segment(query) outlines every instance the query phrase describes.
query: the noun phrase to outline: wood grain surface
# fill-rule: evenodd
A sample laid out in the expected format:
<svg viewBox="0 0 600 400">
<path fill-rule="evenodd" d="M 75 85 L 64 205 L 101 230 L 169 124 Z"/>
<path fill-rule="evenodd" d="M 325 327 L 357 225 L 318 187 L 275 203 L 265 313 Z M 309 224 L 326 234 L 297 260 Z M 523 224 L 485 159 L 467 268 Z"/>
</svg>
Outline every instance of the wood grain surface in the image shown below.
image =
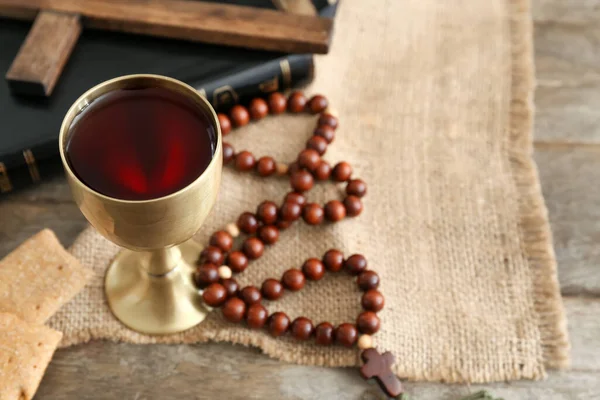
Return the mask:
<svg viewBox="0 0 600 400">
<path fill-rule="evenodd" d="M 483 388 L 504 399 L 587 400 L 600 398 L 600 239 L 600 53 L 600 0 L 534 0 L 535 44 L 538 88 L 536 94 L 536 134 L 535 155 L 549 212 L 559 266 L 559 275 L 568 316 L 572 353 L 572 367 L 569 371 L 550 372 L 547 380 L 538 382 L 522 381 L 473 386 L 407 382 L 408 393 L 416 400 L 454 400 Z M 35 400 L 91 399 L 95 400 L 122 399 L 140 400 L 161 399 L 340 399 L 383 399 L 375 386 L 361 380 L 356 369 L 305 367 L 278 362 L 260 354 L 258 350 L 223 343 L 215 344 L 164 346 L 131 345 L 98 341 L 57 351 Z M 87 224 L 73 203 L 66 182 L 58 178 L 34 188 L 5 196 L 0 203 L 0 258 L 29 236 L 46 226 L 56 231 L 63 244 L 68 245 Z"/>
</svg>

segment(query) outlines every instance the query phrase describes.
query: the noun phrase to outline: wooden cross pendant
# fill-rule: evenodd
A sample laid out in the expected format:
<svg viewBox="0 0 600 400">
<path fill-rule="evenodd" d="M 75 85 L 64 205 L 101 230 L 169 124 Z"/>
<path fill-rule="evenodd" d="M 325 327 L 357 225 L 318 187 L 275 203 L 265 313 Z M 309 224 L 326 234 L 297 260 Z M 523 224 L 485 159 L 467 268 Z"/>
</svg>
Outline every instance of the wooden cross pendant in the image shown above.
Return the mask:
<svg viewBox="0 0 600 400">
<path fill-rule="evenodd" d="M 365 364 L 361 367 L 360 372 L 364 379 L 374 378 L 380 387 L 388 396 L 393 397 L 400 395 L 403 391 L 401 383 L 397 376 L 392 372 L 391 367 L 395 360 L 394 356 L 389 352 L 381 354 L 374 348 L 370 348 L 362 351 L 361 358 Z"/>
</svg>

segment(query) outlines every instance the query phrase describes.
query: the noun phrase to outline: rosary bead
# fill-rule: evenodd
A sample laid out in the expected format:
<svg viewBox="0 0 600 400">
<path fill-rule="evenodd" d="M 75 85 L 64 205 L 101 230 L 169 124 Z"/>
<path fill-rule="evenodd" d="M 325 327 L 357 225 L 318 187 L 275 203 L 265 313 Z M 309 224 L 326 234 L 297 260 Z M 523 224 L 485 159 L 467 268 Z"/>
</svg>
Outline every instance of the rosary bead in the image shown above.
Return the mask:
<svg viewBox="0 0 600 400">
<path fill-rule="evenodd" d="M 225 231 L 216 231 L 211 237 L 209 243 L 212 246 L 216 246 L 224 252 L 228 252 L 232 247 L 233 243 L 233 239 L 232 235 Z"/>
<path fill-rule="evenodd" d="M 210 263 L 219 266 L 224 262 L 224 256 L 220 248 L 213 246 L 208 246 L 201 252 L 200 257 L 201 260 L 206 263 Z"/>
<path fill-rule="evenodd" d="M 286 271 L 283 275 L 281 281 L 284 287 L 289 290 L 294 291 L 299 291 L 304 287 L 305 283 L 305 277 L 301 271 L 297 269 L 293 268 Z"/>
<path fill-rule="evenodd" d="M 358 332 L 356 328 L 353 324 L 347 323 L 341 323 L 335 331 L 335 338 L 336 342 L 346 347 L 352 347 L 356 342 L 358 338 Z"/>
<path fill-rule="evenodd" d="M 241 321 L 244 317 L 246 310 L 246 306 L 244 302 L 240 299 L 236 297 L 232 297 L 225 302 L 221 310 L 222 310 L 223 315 L 228 321 L 236 323 Z"/>
<path fill-rule="evenodd" d="M 265 226 L 261 226 L 258 230 L 257 235 L 264 244 L 271 245 L 278 241 L 279 235 L 279 230 L 275 226 L 271 225 L 267 225 Z"/>
<path fill-rule="evenodd" d="M 244 271 L 248 265 L 248 258 L 240 251 L 235 251 L 230 253 L 227 259 L 227 265 L 231 268 L 233 272 L 239 273 Z"/>
<path fill-rule="evenodd" d="M 276 224 L 277 229 L 282 230 L 284 230 L 290 227 L 292 223 L 293 222 L 289 221 L 278 220 Z"/>
<path fill-rule="evenodd" d="M 322 156 L 326 152 L 328 144 L 326 140 L 323 137 L 319 136 L 311 136 L 311 138 L 307 141 L 306 146 L 307 149 L 311 149 L 316 150 L 318 154 Z"/>
<path fill-rule="evenodd" d="M 313 133 L 314 136 L 316 136 L 324 138 L 328 144 L 332 143 L 335 138 L 335 132 L 334 128 L 331 127 L 326 125 L 321 125 L 317 127 Z"/>
<path fill-rule="evenodd" d="M 305 204 L 306 203 L 306 199 L 302 194 L 295 192 L 291 192 L 287 193 L 284 199 L 285 202 L 292 202 L 300 205 L 301 206 Z"/>
<path fill-rule="evenodd" d="M 359 348 L 359 349 L 364 350 L 375 347 L 374 346 L 374 342 L 372 336 L 364 334 L 359 337 L 357 344 Z"/>
<path fill-rule="evenodd" d="M 264 156 L 259 159 L 256 165 L 257 172 L 260 176 L 265 177 L 272 175 L 276 172 L 276 165 L 275 161 L 272 157 Z"/>
<path fill-rule="evenodd" d="M 359 314 L 356 325 L 358 329 L 361 333 L 368 334 L 374 334 L 379 330 L 380 326 L 380 320 L 378 316 L 374 312 L 370 311 L 366 311 Z"/>
<path fill-rule="evenodd" d="M 246 239 L 243 243 L 242 248 L 244 253 L 250 260 L 254 260 L 262 256 L 264 250 L 264 246 L 263 242 L 259 239 L 255 237 L 251 237 Z"/>
<path fill-rule="evenodd" d="M 205 289 L 202 295 L 204 301 L 208 306 L 213 307 L 218 307 L 222 305 L 226 301 L 227 297 L 227 292 L 224 286 L 218 283 L 213 283 Z"/>
<path fill-rule="evenodd" d="M 217 114 L 217 115 L 222 135 L 224 136 L 230 133 L 231 129 L 232 129 L 231 122 L 228 116 L 224 114 L 221 113 Z"/>
<path fill-rule="evenodd" d="M 329 249 L 324 255 L 322 259 L 323 263 L 327 270 L 333 272 L 337 272 L 341 270 L 343 266 L 344 262 L 344 258 L 343 253 L 338 250 L 334 249 Z"/>
<path fill-rule="evenodd" d="M 236 280 L 232 278 L 228 278 L 230 279 L 224 279 L 220 282 L 226 290 L 227 292 L 228 298 L 236 296 L 238 292 L 239 286 Z"/>
<path fill-rule="evenodd" d="M 248 111 L 249 109 L 250 117 L 254 120 L 258 120 L 263 118 L 267 115 L 269 111 L 267 103 L 264 99 L 260 98 L 253 98 L 249 104 Z"/>
<path fill-rule="evenodd" d="M 384 298 L 382 294 L 377 290 L 371 289 L 364 293 L 361 299 L 361 304 L 363 308 L 368 311 L 377 312 L 384 308 Z"/>
<path fill-rule="evenodd" d="M 351 275 L 355 276 L 359 274 L 367 269 L 367 262 L 366 258 L 362 255 L 358 254 L 354 254 L 347 259 L 344 263 L 345 270 Z"/>
<path fill-rule="evenodd" d="M 254 286 L 245 286 L 240 292 L 240 297 L 247 305 L 251 305 L 256 303 L 260 303 L 262 300 L 262 296 L 260 290 Z"/>
<path fill-rule="evenodd" d="M 353 195 L 358 197 L 362 197 L 366 194 L 367 190 L 367 188 L 366 184 L 363 180 L 359 179 L 353 179 L 348 182 L 348 183 L 346 187 L 346 193 L 349 195 Z"/>
<path fill-rule="evenodd" d="M 319 153 L 315 150 L 311 149 L 305 149 L 300 152 L 298 158 L 298 163 L 299 167 L 308 169 L 309 171 L 313 171 L 318 165 L 321 160 Z"/>
<path fill-rule="evenodd" d="M 277 206 L 274 202 L 270 201 L 262 201 L 257 208 L 256 216 L 258 217 L 258 220 L 262 221 L 265 225 L 269 225 L 275 223 L 278 217 L 278 210 Z"/>
<path fill-rule="evenodd" d="M 324 208 L 325 215 L 326 219 L 332 222 L 336 222 L 344 219 L 346 215 L 346 211 L 343 203 L 337 200 L 334 200 L 327 202 Z"/>
<path fill-rule="evenodd" d="M 263 283 L 261 287 L 261 292 L 264 298 L 268 300 L 276 300 L 280 298 L 283 294 L 284 289 L 282 285 L 278 280 L 270 278 L 271 279 L 266 279 Z"/>
<path fill-rule="evenodd" d="M 273 336 L 278 337 L 286 333 L 290 326 L 290 322 L 289 318 L 285 313 L 281 312 L 275 312 L 269 317 L 267 322 L 269 333 Z"/>
<path fill-rule="evenodd" d="M 235 153 L 234 149 L 232 145 L 226 142 L 223 142 L 223 162 L 224 164 L 228 164 L 230 162 L 234 159 Z"/>
<path fill-rule="evenodd" d="M 322 159 L 316 168 L 313 172 L 316 179 L 321 181 L 329 179 L 331 174 L 331 166 L 325 161 L 323 160 Z"/>
<path fill-rule="evenodd" d="M 323 221 L 324 217 L 324 213 L 323 209 L 320 205 L 313 203 L 309 203 L 304 206 L 303 211 L 303 218 L 306 223 L 310 225 L 318 225 Z"/>
<path fill-rule="evenodd" d="M 315 331 L 315 340 L 318 345 L 332 345 L 334 338 L 334 327 L 331 323 L 327 322 L 322 322 L 316 326 Z"/>
<path fill-rule="evenodd" d="M 232 271 L 228 266 L 224 265 L 223 265 L 218 268 L 219 277 L 223 280 L 228 279 L 230 279 L 232 276 Z"/>
<path fill-rule="evenodd" d="M 315 258 L 311 258 L 306 260 L 302 266 L 302 271 L 306 279 L 314 281 L 320 280 L 324 276 L 325 270 L 323 263 L 319 260 Z"/>
<path fill-rule="evenodd" d="M 352 172 L 352 168 L 349 163 L 342 161 L 335 165 L 332 171 L 332 179 L 337 182 L 344 182 L 350 179 Z"/>
<path fill-rule="evenodd" d="M 279 216 L 281 220 L 291 222 L 295 221 L 301 217 L 302 211 L 302 206 L 295 202 L 285 202 L 280 208 Z"/>
<path fill-rule="evenodd" d="M 292 322 L 291 327 L 291 332 L 294 338 L 298 340 L 304 341 L 309 339 L 314 332 L 314 328 L 311 320 L 305 317 L 298 317 Z"/>
<path fill-rule="evenodd" d="M 237 237 L 240 235 L 240 231 L 236 223 L 230 223 L 225 226 L 225 231 L 230 234 L 233 238 Z"/>
<path fill-rule="evenodd" d="M 245 125 L 249 123 L 250 117 L 248 111 L 244 106 L 240 105 L 236 105 L 231 108 L 229 115 L 231 120 L 236 127 L 240 127 Z"/>
<path fill-rule="evenodd" d="M 289 96 L 288 103 L 288 109 L 293 113 L 299 113 L 304 111 L 307 103 L 307 99 L 303 93 L 299 91 L 295 91 Z"/>
<path fill-rule="evenodd" d="M 255 158 L 251 152 L 247 151 L 242 151 L 235 156 L 235 164 L 236 168 L 240 171 L 248 171 L 253 169 L 256 163 Z"/>
<path fill-rule="evenodd" d="M 290 175 L 290 176 L 301 170 L 301 169 L 297 162 L 292 162 L 294 163 L 290 163 L 288 167 L 288 175 Z"/>
<path fill-rule="evenodd" d="M 287 164 L 279 162 L 277 162 L 276 165 L 276 171 L 277 175 L 282 176 L 287 175 L 288 173 L 289 168 Z"/>
<path fill-rule="evenodd" d="M 241 231 L 247 234 L 253 234 L 257 231 L 258 227 L 258 221 L 255 215 L 249 212 L 244 212 L 239 216 L 237 223 L 238 226 Z"/>
<path fill-rule="evenodd" d="M 359 197 L 352 195 L 350 195 L 345 198 L 343 202 L 348 216 L 353 217 L 358 216 L 362 211 L 363 207 L 362 202 Z"/>
<path fill-rule="evenodd" d="M 268 97 L 268 103 L 269 109 L 272 114 L 280 114 L 286 111 L 287 105 L 287 101 L 286 96 L 279 92 L 273 92 Z"/>
<path fill-rule="evenodd" d="M 268 317 L 268 313 L 265 307 L 260 304 L 253 304 L 249 306 L 246 315 L 246 321 L 248 326 L 252 329 L 259 329 L 264 326 L 266 322 Z"/>
<path fill-rule="evenodd" d="M 218 268 L 213 264 L 206 263 L 197 267 L 194 273 L 194 280 L 198 288 L 203 289 L 214 283 L 218 282 L 219 278 Z"/>
<path fill-rule="evenodd" d="M 362 272 L 358 276 L 357 280 L 357 284 L 360 290 L 365 291 L 378 288 L 380 280 L 378 275 L 375 271 L 367 270 Z"/>
<path fill-rule="evenodd" d="M 338 120 L 336 116 L 335 116 L 331 113 L 323 113 L 319 118 L 318 122 L 318 126 L 328 126 L 334 129 L 338 128 Z"/>
<path fill-rule="evenodd" d="M 316 114 L 320 113 L 326 109 L 328 105 L 328 101 L 325 96 L 319 95 L 315 95 L 309 100 L 308 105 L 309 109 L 312 114 Z"/>
</svg>

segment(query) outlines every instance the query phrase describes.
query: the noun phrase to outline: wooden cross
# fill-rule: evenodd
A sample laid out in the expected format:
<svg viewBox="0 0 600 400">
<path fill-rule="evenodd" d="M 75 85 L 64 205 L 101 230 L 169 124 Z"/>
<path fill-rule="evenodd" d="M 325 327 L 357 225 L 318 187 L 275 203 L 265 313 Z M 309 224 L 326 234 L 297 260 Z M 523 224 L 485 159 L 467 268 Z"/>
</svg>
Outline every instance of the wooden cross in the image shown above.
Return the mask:
<svg viewBox="0 0 600 400">
<path fill-rule="evenodd" d="M 374 378 L 380 387 L 388 396 L 393 397 L 400 395 L 403 391 L 401 383 L 397 376 L 392 372 L 391 367 L 394 364 L 395 358 L 390 352 L 386 352 L 382 355 L 374 348 L 363 350 L 361 357 L 365 364 L 361 367 L 360 372 L 364 379 Z"/>
<path fill-rule="evenodd" d="M 35 21 L 26 39 L 6 76 L 12 90 L 20 93 L 49 96 L 53 89 L 79 37 L 82 27 L 87 27 L 188 40 L 201 42 L 291 53 L 328 53 L 333 20 L 313 15 L 309 7 L 303 7 L 301 13 L 284 13 L 273 10 L 196 1 L 172 0 L 0 0 L 0 16 Z M 276 4 L 283 8 L 285 1 L 279 0 Z M 307 3 L 307 0 L 296 0 L 295 4 Z"/>
</svg>

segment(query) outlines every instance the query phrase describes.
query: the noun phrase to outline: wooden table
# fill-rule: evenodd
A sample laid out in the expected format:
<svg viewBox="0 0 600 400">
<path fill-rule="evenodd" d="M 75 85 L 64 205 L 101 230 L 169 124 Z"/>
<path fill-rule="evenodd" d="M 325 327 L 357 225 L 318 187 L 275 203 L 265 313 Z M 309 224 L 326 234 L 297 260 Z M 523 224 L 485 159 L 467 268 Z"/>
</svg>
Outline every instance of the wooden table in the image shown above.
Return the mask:
<svg viewBox="0 0 600 400">
<path fill-rule="evenodd" d="M 600 21 L 600 0 L 534 0 L 535 37 L 537 77 L 535 158 L 539 166 L 542 184 L 550 215 L 558 261 L 561 286 L 569 321 L 569 329 L 572 346 L 572 369 L 564 372 L 550 372 L 547 380 L 540 382 L 521 381 L 480 386 L 407 383 L 408 392 L 417 400 L 455 399 L 483 387 L 506 399 L 600 399 Z M 272 360 L 255 349 L 223 344 L 181 345 L 177 346 L 120 344 L 99 341 L 57 351 L 36 397 L 40 400 L 91 399 L 287 399 L 380 399 L 377 389 L 360 379 L 355 369 L 332 369 L 291 365 Z M 0 201 L 0 258 L 26 239 L 45 226 L 53 229 L 65 245 L 69 245 L 86 225 L 85 220 L 73 203 L 65 179 L 58 178 L 32 189 L 8 196 Z"/>
</svg>

